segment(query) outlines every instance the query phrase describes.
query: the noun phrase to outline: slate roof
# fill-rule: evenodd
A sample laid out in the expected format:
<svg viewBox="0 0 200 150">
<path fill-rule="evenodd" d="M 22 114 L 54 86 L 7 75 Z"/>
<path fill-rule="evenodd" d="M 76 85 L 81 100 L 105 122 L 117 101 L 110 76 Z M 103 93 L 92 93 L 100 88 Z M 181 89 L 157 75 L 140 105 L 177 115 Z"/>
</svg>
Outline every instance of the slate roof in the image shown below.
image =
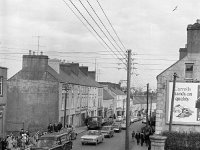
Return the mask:
<svg viewBox="0 0 200 150">
<path fill-rule="evenodd" d="M 103 100 L 110 100 L 115 98 L 113 97 L 112 97 L 104 88 L 103 91 Z"/>
<path fill-rule="evenodd" d="M 117 95 L 126 95 L 124 92 L 119 89 L 114 88 L 116 89 L 113 88 L 111 88 L 109 89 Z"/>
</svg>

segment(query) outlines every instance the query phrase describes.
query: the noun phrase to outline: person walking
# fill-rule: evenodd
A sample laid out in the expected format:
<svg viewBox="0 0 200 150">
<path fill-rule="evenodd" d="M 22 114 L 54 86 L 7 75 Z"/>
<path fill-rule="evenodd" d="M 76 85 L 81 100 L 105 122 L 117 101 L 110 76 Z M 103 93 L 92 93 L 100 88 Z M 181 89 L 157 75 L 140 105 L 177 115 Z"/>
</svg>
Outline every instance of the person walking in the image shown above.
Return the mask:
<svg viewBox="0 0 200 150">
<path fill-rule="evenodd" d="M 134 143 L 135 134 L 135 131 L 133 129 L 132 133 L 132 137 Z"/>
<path fill-rule="evenodd" d="M 140 143 L 140 133 L 138 132 L 136 132 L 135 136 L 137 143 L 138 146 Z"/>
<path fill-rule="evenodd" d="M 141 131 L 140 136 L 141 145 L 142 147 L 145 139 L 144 138 L 144 133 L 142 132 Z"/>
</svg>

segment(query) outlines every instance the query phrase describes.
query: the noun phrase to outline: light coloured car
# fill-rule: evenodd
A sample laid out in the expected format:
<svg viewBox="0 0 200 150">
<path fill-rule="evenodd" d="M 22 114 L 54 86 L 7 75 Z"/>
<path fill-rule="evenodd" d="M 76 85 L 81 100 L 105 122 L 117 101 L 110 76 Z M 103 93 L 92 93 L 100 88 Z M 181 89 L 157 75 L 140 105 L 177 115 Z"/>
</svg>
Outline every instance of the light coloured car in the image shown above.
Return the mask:
<svg viewBox="0 0 200 150">
<path fill-rule="evenodd" d="M 114 130 L 114 132 L 121 132 L 121 123 L 117 122 L 115 122 L 115 124 L 114 122 L 112 126 Z"/>
<path fill-rule="evenodd" d="M 121 129 L 126 129 L 126 121 L 123 121 L 121 124 Z"/>
<path fill-rule="evenodd" d="M 142 123 L 146 124 L 147 123 L 146 118 L 145 116 L 142 120 Z"/>
<path fill-rule="evenodd" d="M 99 143 L 103 142 L 104 138 L 104 136 L 101 132 L 100 130 L 89 130 L 86 135 L 85 135 L 81 137 L 81 141 L 82 145 L 86 144 L 87 143 L 94 143 L 96 145 Z"/>
<path fill-rule="evenodd" d="M 118 116 L 116 119 L 116 122 L 120 122 L 123 121 L 123 117 L 122 116 Z"/>
<path fill-rule="evenodd" d="M 112 126 L 103 126 L 101 130 L 101 131 L 104 136 L 105 137 L 109 137 L 110 138 L 114 136 L 114 130 Z"/>
<path fill-rule="evenodd" d="M 132 117 L 131 119 L 131 123 L 132 123 L 136 122 L 140 120 L 138 117 Z"/>
</svg>

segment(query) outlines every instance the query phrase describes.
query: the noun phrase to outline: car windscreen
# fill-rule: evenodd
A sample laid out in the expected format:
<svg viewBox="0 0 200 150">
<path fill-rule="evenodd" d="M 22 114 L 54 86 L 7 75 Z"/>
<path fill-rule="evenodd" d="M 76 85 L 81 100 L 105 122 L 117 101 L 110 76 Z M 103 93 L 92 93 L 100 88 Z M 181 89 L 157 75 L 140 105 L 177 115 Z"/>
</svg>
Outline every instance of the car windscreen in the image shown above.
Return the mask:
<svg viewBox="0 0 200 150">
<path fill-rule="evenodd" d="M 38 141 L 38 147 L 52 147 L 53 143 L 54 145 L 54 140 L 52 139 L 42 139 Z"/>
<path fill-rule="evenodd" d="M 88 135 L 98 135 L 98 132 L 94 131 L 90 131 L 89 130 Z"/>
</svg>

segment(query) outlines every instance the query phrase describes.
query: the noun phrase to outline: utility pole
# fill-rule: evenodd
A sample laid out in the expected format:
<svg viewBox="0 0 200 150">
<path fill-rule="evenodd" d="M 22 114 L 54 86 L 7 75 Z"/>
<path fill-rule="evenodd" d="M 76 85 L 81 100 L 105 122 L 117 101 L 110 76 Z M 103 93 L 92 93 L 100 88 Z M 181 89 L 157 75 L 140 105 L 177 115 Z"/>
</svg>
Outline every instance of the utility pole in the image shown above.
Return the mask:
<svg viewBox="0 0 200 150">
<path fill-rule="evenodd" d="M 151 122 L 151 118 L 152 114 L 151 116 L 152 112 L 152 106 L 153 94 L 153 90 L 151 94 L 151 98 L 150 111 L 150 120 Z"/>
<path fill-rule="evenodd" d="M 149 101 L 148 103 L 149 93 L 149 82 L 147 85 L 147 109 L 146 116 L 146 120 L 147 126 L 149 124 L 148 115 L 148 109 Z"/>
<path fill-rule="evenodd" d="M 178 77 L 176 73 L 174 73 L 173 77 L 174 77 L 173 81 L 173 85 L 172 96 L 171 103 L 170 116 L 169 128 L 169 132 L 171 132 L 172 127 L 173 115 L 174 99 L 175 91 L 176 78 Z"/>
<path fill-rule="evenodd" d="M 67 96 L 69 89 L 68 83 L 66 86 L 65 84 L 65 99 L 64 103 L 65 101 L 64 106 L 64 127 L 65 129 L 66 121 L 66 106 L 67 100 Z"/>
<path fill-rule="evenodd" d="M 130 82 L 131 76 L 131 50 L 128 50 L 128 57 L 127 72 L 127 94 L 126 109 L 126 132 L 125 136 L 126 134 L 125 141 L 125 150 L 129 150 L 129 131 L 130 117 L 129 118 L 130 114 L 129 110 L 130 106 L 130 84 L 131 80 Z"/>
<path fill-rule="evenodd" d="M 125 111 L 124 113 L 124 107 L 125 99 L 123 99 L 123 107 L 122 114 L 123 118 L 124 116 Z"/>
</svg>

